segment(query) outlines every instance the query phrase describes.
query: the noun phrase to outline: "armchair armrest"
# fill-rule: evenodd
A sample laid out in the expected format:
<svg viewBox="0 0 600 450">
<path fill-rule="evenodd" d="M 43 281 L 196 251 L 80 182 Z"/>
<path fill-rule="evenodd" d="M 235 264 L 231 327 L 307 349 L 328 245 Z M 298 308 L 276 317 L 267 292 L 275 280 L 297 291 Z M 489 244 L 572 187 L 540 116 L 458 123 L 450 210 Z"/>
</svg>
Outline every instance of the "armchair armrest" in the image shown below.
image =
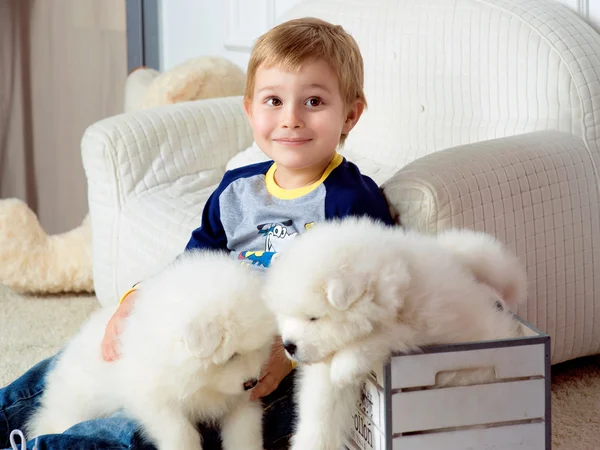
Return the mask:
<svg viewBox="0 0 600 450">
<path fill-rule="evenodd" d="M 599 266 L 600 252 L 600 201 L 598 180 L 589 151 L 581 140 L 569 134 L 553 131 L 542 131 L 461 146 L 434 153 L 408 164 L 382 186 L 392 208 L 399 212 L 401 225 L 433 234 L 447 227 L 471 228 L 487 232 L 499 238 L 525 262 L 528 274 L 528 301 L 518 311 L 521 316 L 552 336 L 552 359 L 553 363 L 597 352 L 597 339 L 592 339 L 598 332 L 594 323 L 594 312 L 598 313 L 594 298 L 600 298 Z"/>
<path fill-rule="evenodd" d="M 252 143 L 252 134 L 243 110 L 242 97 L 227 97 L 175 104 L 111 117 L 95 123 L 86 130 L 82 140 L 82 157 L 91 195 L 96 195 L 96 191 L 102 191 L 102 195 L 108 194 L 116 201 L 121 202 L 125 199 L 160 185 L 174 183 L 182 177 L 216 169 L 222 171 L 229 159 Z"/>
<path fill-rule="evenodd" d="M 242 97 L 228 97 L 181 103 L 115 116 L 95 123 L 86 130 L 82 140 L 82 158 L 88 184 L 88 196 L 92 233 L 93 269 L 94 286 L 99 300 L 103 305 L 116 301 L 121 293 L 142 275 L 171 260 L 176 249 L 181 249 L 212 188 L 218 183 L 230 158 L 251 144 L 252 134 L 244 113 Z"/>
<path fill-rule="evenodd" d="M 597 211 L 598 186 L 590 155 L 583 143 L 570 134 L 554 131 L 541 131 L 454 147 L 431 154 L 412 162 L 401 169 L 381 186 L 393 208 L 399 215 L 402 225 L 426 232 L 435 232 L 448 227 L 467 227 L 495 234 L 509 244 L 523 238 L 517 231 L 545 231 L 543 223 L 567 214 L 577 214 L 574 207 L 586 209 L 588 219 L 591 209 Z"/>
</svg>

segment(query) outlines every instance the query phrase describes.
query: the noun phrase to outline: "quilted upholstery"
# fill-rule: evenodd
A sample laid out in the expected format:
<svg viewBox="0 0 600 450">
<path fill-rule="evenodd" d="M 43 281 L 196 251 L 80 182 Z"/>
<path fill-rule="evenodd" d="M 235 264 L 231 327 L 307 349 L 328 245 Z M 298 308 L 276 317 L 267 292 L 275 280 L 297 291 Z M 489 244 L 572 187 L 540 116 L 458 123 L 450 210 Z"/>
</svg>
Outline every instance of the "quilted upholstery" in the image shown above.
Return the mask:
<svg viewBox="0 0 600 450">
<path fill-rule="evenodd" d="M 598 207 L 600 187 L 600 36 L 568 9 L 547 0 L 309 0 L 291 9 L 280 20 L 311 15 L 342 24 L 359 42 L 365 61 L 365 89 L 370 108 L 350 135 L 343 153 L 382 185 L 392 207 L 400 212 L 403 225 L 433 232 L 452 225 L 479 228 L 497 235 L 522 256 L 528 268 L 530 296 L 521 314 L 552 336 L 553 363 L 599 351 L 600 331 L 595 312 L 600 306 L 600 223 Z M 198 223 L 203 204 L 229 161 L 229 167 L 265 158 L 254 145 L 238 97 L 184 104 L 111 118 L 90 126 L 83 139 L 82 152 L 88 183 L 94 245 L 94 281 L 100 302 L 115 303 L 120 292 L 171 260 L 183 247 L 191 231 Z"/>
<path fill-rule="evenodd" d="M 600 197 L 598 191 L 598 181 L 590 155 L 583 142 L 571 134 L 554 131 L 542 131 L 456 147 L 432 154 L 408 164 L 383 185 L 388 199 L 398 211 L 403 225 L 433 234 L 446 227 L 464 227 L 489 232 L 504 242 L 526 262 L 528 274 L 528 303 L 517 313 L 551 335 L 553 362 L 600 352 L 600 265 Z"/>
<path fill-rule="evenodd" d="M 224 167 L 229 159 L 252 142 L 252 134 L 244 113 L 240 96 L 179 104 L 112 117 L 96 123 L 87 130 L 82 141 L 82 156 L 88 183 L 88 192 L 93 241 L 93 272 L 96 294 L 102 304 L 117 303 L 120 292 L 157 270 L 183 250 L 191 230 L 197 226 L 203 205 L 224 172 Z"/>
<path fill-rule="evenodd" d="M 548 0 L 366 0 L 338 1 L 311 0 L 300 4 L 280 19 L 315 15 L 343 25 L 359 43 L 365 63 L 365 88 L 369 107 L 348 139 L 346 147 L 384 165 L 399 167 L 427 154 L 449 147 L 543 129 L 554 129 L 585 137 L 598 150 L 600 134 L 600 36 L 571 11 Z M 595 163 L 600 165 L 600 154 L 596 151 Z"/>
</svg>

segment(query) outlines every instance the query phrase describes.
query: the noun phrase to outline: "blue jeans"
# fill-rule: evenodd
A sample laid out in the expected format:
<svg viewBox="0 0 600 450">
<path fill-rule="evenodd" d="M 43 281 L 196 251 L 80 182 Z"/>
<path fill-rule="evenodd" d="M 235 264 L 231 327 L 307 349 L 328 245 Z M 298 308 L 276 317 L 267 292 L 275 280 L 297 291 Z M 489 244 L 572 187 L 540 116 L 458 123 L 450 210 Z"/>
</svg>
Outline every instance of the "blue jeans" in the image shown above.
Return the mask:
<svg viewBox="0 0 600 450">
<path fill-rule="evenodd" d="M 138 425 L 134 421 L 117 412 L 111 417 L 87 421 L 77 424 L 61 434 L 47 435 L 38 437 L 36 450 L 156 450 L 154 446 L 143 440 L 138 430 Z M 0 449 L 10 448 L 9 437 L 11 430 L 23 428 L 27 418 L 37 409 L 44 386 L 46 373 L 53 367 L 55 357 L 51 357 L 37 364 L 7 387 L 0 389 Z M 292 424 L 294 416 L 293 391 L 294 386 L 294 371 L 284 379 L 273 393 L 263 399 L 264 410 L 263 423 L 264 446 L 267 450 L 277 450 L 286 448 L 292 432 Z M 199 426 L 205 450 L 221 450 L 219 433 L 217 429 Z M 31 450 L 37 442 L 30 440 L 27 444 L 27 449 Z"/>
</svg>

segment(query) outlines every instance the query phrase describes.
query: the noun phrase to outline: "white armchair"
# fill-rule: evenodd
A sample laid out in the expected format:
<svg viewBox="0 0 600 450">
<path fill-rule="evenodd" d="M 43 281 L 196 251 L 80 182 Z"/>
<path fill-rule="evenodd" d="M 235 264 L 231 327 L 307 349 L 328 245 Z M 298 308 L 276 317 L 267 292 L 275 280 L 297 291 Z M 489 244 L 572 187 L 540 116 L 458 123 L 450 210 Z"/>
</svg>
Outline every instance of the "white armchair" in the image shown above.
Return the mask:
<svg viewBox="0 0 600 450">
<path fill-rule="evenodd" d="M 569 10 L 548 0 L 361 0 L 321 0 L 302 2 L 279 19 L 313 15 L 343 25 L 359 42 L 365 61 L 365 90 L 370 107 L 349 137 L 343 153 L 380 184 L 403 225 L 432 233 L 453 225 L 489 231 L 515 250 L 527 264 L 530 298 L 519 314 L 552 336 L 553 363 L 600 352 L 600 186 L 600 36 Z M 127 287 L 168 263 L 183 249 L 192 229 L 198 226 L 203 205 L 228 163 L 235 164 L 246 158 L 264 159 L 255 146 L 247 149 L 253 142 L 239 96 L 177 105 L 108 118 L 91 126 L 82 140 L 82 154 L 89 185 L 89 200 L 93 234 L 94 282 L 100 303 L 114 303 Z"/>
<path fill-rule="evenodd" d="M 111 117 L 92 125 L 86 132 L 82 141 L 82 157 L 87 179 L 92 235 L 94 285 L 100 304 L 116 303 L 121 292 L 163 266 L 183 250 L 192 230 L 198 226 L 203 205 L 223 174 L 223 169 L 228 160 L 252 143 L 252 134 L 244 113 L 240 96 L 179 104 Z"/>
</svg>

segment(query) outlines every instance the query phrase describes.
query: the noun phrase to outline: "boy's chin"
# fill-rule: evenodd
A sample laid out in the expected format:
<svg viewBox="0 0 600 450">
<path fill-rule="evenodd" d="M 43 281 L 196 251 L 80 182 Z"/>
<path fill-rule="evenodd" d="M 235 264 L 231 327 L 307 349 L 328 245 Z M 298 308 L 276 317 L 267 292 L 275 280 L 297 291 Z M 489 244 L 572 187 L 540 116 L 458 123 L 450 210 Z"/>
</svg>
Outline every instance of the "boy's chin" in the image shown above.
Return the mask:
<svg viewBox="0 0 600 450">
<path fill-rule="evenodd" d="M 297 148 L 299 149 L 283 149 L 277 152 L 274 152 L 272 159 L 277 163 L 278 167 L 284 167 L 289 170 L 298 171 L 305 171 L 311 169 L 325 169 L 335 154 L 334 152 L 330 155 L 325 154 L 307 155 L 307 149 Z"/>
</svg>

